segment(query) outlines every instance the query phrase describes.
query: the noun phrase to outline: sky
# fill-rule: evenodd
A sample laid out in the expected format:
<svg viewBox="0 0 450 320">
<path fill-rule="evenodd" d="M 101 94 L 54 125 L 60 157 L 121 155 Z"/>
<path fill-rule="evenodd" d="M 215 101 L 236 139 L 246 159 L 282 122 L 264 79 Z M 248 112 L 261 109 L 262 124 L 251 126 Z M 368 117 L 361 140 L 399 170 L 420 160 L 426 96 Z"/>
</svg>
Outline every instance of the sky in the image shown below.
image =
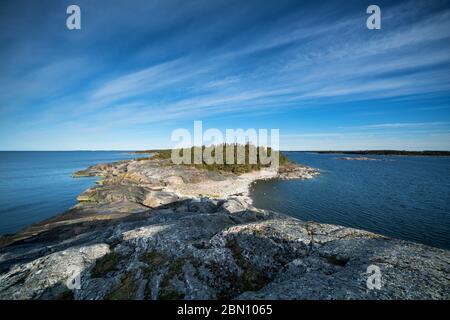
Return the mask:
<svg viewBox="0 0 450 320">
<path fill-rule="evenodd" d="M 281 150 L 356 150 L 365 149 L 450 150 L 450 1 L 375 1 L 225 0 L 52 0 L 30 1 L 0 1 L 0 150 L 132 150 L 172 147 L 171 134 L 178 127 L 193 131 L 194 120 L 202 120 L 204 129 L 279 129 Z M 370 30 L 366 27 L 367 7 L 376 3 L 381 9 L 381 30 Z M 81 7 L 81 30 L 68 30 L 66 9 L 71 3 Z"/>
</svg>

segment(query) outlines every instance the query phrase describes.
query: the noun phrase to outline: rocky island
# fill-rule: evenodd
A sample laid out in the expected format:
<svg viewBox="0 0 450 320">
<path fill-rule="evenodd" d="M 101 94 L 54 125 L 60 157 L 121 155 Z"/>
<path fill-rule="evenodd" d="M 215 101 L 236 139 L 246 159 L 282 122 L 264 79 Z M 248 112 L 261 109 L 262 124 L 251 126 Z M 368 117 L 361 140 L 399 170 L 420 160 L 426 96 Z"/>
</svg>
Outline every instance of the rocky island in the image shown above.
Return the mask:
<svg viewBox="0 0 450 320">
<path fill-rule="evenodd" d="M 78 197 L 78 204 L 63 214 L 34 225 L 14 235 L 0 238 L 0 299 L 450 299 L 450 251 L 390 238 L 365 231 L 338 226 L 302 221 L 278 213 L 255 208 L 248 194 L 249 187 L 253 182 L 263 179 L 311 179 L 319 173 L 315 169 L 289 163 L 276 170 L 267 168 L 239 174 L 181 165 L 173 165 L 169 160 L 153 157 L 92 166 L 74 176 L 100 176 L 101 180 Z M 367 282 L 370 276 L 367 270 L 370 265 L 376 265 L 381 273 L 381 288 L 369 289 Z"/>
<path fill-rule="evenodd" d="M 341 158 L 334 158 L 337 160 L 356 161 L 377 161 L 377 159 L 365 157 L 343 157 Z"/>
</svg>

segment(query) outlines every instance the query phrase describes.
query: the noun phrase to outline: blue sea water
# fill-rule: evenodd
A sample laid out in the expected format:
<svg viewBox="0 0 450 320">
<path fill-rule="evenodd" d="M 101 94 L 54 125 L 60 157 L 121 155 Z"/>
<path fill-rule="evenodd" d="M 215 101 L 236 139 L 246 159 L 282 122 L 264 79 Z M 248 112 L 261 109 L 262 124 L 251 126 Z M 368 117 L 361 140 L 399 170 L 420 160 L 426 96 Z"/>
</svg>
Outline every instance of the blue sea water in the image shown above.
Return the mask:
<svg viewBox="0 0 450 320">
<path fill-rule="evenodd" d="M 256 207 L 275 210 L 303 220 L 335 224 L 363 229 L 389 236 L 443 248 L 450 249 L 450 157 L 369 156 L 380 161 L 353 161 L 337 160 L 343 155 L 291 152 L 286 154 L 293 161 L 320 169 L 321 175 L 311 180 L 269 181 L 258 182 L 253 186 L 251 194 Z"/>
<path fill-rule="evenodd" d="M 257 182 L 252 188 L 252 197 L 257 207 L 276 210 L 301 219 L 336 224 L 364 229 L 397 238 L 409 240 L 443 248 L 450 249 L 450 157 L 392 157 L 375 156 L 379 161 L 351 161 L 337 160 L 340 155 L 293 152 L 287 154 L 291 160 L 320 169 L 322 175 L 310 180 L 270 181 Z M 0 234 L 13 233 L 31 224 L 53 216 L 66 210 L 76 204 L 76 197 L 86 189 L 95 184 L 96 178 L 71 178 L 72 173 L 94 164 L 133 158 L 137 156 L 122 151 L 108 152 L 86 151 L 84 152 L 0 152 Z"/>
<path fill-rule="evenodd" d="M 86 189 L 95 184 L 96 178 L 72 178 L 71 176 L 74 172 L 98 163 L 110 162 L 132 158 L 138 156 L 121 151 L 98 151 L 48 152 L 6 152 L 0 152 L 0 234 L 14 233 L 31 224 L 53 216 L 66 210 L 77 203 L 76 197 Z"/>
</svg>

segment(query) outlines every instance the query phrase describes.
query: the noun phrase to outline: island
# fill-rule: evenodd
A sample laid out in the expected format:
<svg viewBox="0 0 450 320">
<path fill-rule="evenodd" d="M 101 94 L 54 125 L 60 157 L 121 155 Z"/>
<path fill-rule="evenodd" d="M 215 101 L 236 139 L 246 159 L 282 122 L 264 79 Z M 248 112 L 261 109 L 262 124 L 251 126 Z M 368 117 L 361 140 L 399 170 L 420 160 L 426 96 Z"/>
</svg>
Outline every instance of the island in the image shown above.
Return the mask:
<svg viewBox="0 0 450 320">
<path fill-rule="evenodd" d="M 97 184 L 79 195 L 78 204 L 58 216 L 31 226 L 16 234 L 0 238 L 0 299 L 282 299 L 450 299 L 450 251 L 391 238 L 365 231 L 339 226 L 299 220 L 279 213 L 255 208 L 249 195 L 249 187 L 256 181 L 266 179 L 313 179 L 321 173 L 313 168 L 284 161 L 278 170 L 260 165 L 238 169 L 231 167 L 210 167 L 202 165 L 173 165 L 166 152 L 153 150 L 150 156 L 131 160 L 95 165 L 74 174 L 75 177 L 100 176 Z M 378 287 L 370 286 L 374 268 L 380 271 L 381 280 Z"/>
<path fill-rule="evenodd" d="M 340 158 L 336 158 L 334 159 L 339 160 L 356 161 L 377 161 L 377 159 L 365 157 L 344 157 Z"/>
</svg>

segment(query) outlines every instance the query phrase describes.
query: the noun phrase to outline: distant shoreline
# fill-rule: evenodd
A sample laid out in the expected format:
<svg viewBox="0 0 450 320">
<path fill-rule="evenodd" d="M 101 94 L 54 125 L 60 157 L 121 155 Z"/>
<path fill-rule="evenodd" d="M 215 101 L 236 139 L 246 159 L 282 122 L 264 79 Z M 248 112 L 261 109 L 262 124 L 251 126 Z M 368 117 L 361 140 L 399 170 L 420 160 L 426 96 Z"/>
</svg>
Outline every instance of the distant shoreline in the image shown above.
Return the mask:
<svg viewBox="0 0 450 320">
<path fill-rule="evenodd" d="M 309 152 L 321 154 L 340 154 L 363 155 L 377 155 L 398 156 L 396 155 L 403 156 L 450 156 L 450 151 L 411 151 L 389 150 L 362 150 L 360 151 L 291 151 L 294 152 Z"/>
<path fill-rule="evenodd" d="M 342 154 L 365 155 L 385 155 L 416 156 L 450 156 L 450 151 L 429 150 L 419 151 L 393 150 L 358 150 L 354 151 L 336 150 L 316 151 L 312 150 L 311 151 L 303 150 L 293 150 L 285 151 L 281 150 L 281 152 L 303 152 L 323 154 Z M 160 149 L 162 150 L 155 149 L 150 150 L 146 150 L 130 152 L 136 154 L 145 154 L 154 153 L 160 151 L 165 151 L 171 149 Z"/>
<path fill-rule="evenodd" d="M 315 150 L 281 150 L 281 152 L 289 153 L 290 152 L 315 153 L 322 154 L 342 154 L 365 155 L 383 155 L 416 156 L 450 156 L 450 151 L 440 151 L 436 150 L 430 151 L 416 151 L 394 150 L 368 150 L 352 151 L 330 150 L 321 151 Z M 150 154 L 171 149 L 151 149 L 149 150 L 82 150 L 0 150 L 0 152 L 67 152 L 118 152 L 130 154 Z"/>
</svg>

